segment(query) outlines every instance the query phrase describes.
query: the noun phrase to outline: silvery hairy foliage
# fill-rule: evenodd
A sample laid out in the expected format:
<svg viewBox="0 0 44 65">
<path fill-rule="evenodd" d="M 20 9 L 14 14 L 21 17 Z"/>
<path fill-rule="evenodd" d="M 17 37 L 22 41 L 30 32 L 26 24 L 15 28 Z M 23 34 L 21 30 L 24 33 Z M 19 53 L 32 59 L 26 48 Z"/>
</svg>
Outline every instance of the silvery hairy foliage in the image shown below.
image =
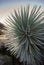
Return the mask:
<svg viewBox="0 0 44 65">
<path fill-rule="evenodd" d="M 32 65 L 38 65 L 42 64 L 42 59 L 40 58 L 44 57 L 44 11 L 41 11 L 41 6 L 39 6 L 39 7 L 35 5 L 31 10 L 30 6 L 29 5 L 26 9 L 26 7 L 22 8 L 21 6 L 21 10 L 16 10 L 18 11 L 14 10 L 14 14 L 11 13 L 11 16 L 8 16 L 8 18 L 6 20 L 7 23 L 9 28 L 8 29 L 8 35 L 7 33 L 8 37 L 8 40 L 6 41 L 7 43 L 8 48 L 11 52 L 12 54 L 16 56 L 16 58 L 19 58 L 20 62 L 24 62 L 22 63 L 29 65 L 27 64 Z"/>
</svg>

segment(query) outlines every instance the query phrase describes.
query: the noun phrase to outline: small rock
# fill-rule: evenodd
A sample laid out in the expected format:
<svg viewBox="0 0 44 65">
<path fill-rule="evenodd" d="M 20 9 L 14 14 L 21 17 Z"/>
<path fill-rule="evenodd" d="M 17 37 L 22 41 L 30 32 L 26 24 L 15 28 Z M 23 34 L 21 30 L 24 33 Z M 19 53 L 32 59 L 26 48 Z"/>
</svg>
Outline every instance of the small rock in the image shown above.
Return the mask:
<svg viewBox="0 0 44 65">
<path fill-rule="evenodd" d="M 12 65 L 12 58 L 6 55 L 0 55 L 0 65 Z"/>
</svg>

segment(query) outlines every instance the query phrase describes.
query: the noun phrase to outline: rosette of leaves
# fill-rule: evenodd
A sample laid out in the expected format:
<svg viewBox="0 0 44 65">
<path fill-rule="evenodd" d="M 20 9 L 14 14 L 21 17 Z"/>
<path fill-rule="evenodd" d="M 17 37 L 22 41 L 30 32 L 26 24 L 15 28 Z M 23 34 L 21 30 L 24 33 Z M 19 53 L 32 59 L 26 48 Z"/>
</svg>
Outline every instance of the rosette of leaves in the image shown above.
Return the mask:
<svg viewBox="0 0 44 65">
<path fill-rule="evenodd" d="M 11 54 L 16 55 L 16 58 L 19 58 L 21 62 L 24 62 L 22 63 L 29 65 L 27 64 L 32 65 L 38 65 L 42 64 L 42 62 L 41 58 L 44 57 L 44 11 L 41 12 L 40 8 L 41 10 L 41 6 L 37 7 L 36 5 L 31 9 L 28 5 L 27 9 L 26 7 L 22 8 L 22 6 L 20 11 L 18 10 L 19 11 L 14 10 L 14 14 L 12 14 L 12 12 L 10 17 L 9 15 L 6 21 L 10 24 L 8 25 L 11 30 L 12 31 L 13 31 L 12 35 L 14 36 L 10 38 L 14 39 L 10 41 L 9 39 L 8 49 L 13 53 Z"/>
</svg>

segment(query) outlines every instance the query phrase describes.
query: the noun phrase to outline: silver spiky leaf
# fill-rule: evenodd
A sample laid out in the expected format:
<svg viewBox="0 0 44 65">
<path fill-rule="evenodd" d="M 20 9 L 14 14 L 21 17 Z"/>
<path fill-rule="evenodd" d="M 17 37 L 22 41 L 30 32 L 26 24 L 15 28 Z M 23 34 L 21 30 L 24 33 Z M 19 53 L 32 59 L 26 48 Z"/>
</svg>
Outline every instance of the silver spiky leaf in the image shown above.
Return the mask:
<svg viewBox="0 0 44 65">
<path fill-rule="evenodd" d="M 13 31 L 11 35 L 10 34 L 8 35 L 12 38 L 9 38 L 8 49 L 11 50 L 12 54 L 16 55 L 16 58 L 19 58 L 21 62 L 22 62 L 32 65 L 40 65 L 40 63 L 42 63 L 41 57 L 44 57 L 44 41 L 43 43 L 44 39 L 44 10 L 42 13 L 40 10 L 41 6 L 37 7 L 36 4 L 32 9 L 30 13 L 29 5 L 27 8 L 23 7 L 25 8 L 21 8 L 20 12 L 18 9 L 18 13 L 15 9 L 14 13 L 16 14 L 11 14 L 12 18 L 9 16 L 8 15 L 9 19 L 8 17 L 6 21 L 10 24 L 9 26 L 11 30 L 12 31 Z"/>
</svg>

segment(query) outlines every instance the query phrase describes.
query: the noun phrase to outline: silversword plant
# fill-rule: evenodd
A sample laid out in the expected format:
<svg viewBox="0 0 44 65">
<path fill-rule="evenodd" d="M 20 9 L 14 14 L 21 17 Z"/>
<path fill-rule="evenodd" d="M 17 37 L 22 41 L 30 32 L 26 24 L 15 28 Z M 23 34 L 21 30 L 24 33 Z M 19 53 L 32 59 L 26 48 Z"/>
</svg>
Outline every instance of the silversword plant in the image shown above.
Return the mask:
<svg viewBox="0 0 44 65">
<path fill-rule="evenodd" d="M 11 52 L 13 54 L 17 57 L 15 58 L 19 58 L 21 63 L 22 61 L 23 63 L 29 65 L 27 64 L 32 65 L 40 65 L 40 62 L 42 65 L 42 61 L 41 58 L 44 57 L 44 41 L 43 43 L 44 39 L 44 11 L 41 12 L 41 10 L 40 12 L 41 6 L 37 7 L 36 5 L 31 9 L 28 5 L 27 9 L 26 7 L 22 8 L 22 6 L 20 11 L 18 10 L 19 11 L 14 10 L 14 14 L 11 13 L 11 16 L 8 16 L 7 20 L 6 20 L 8 24 L 8 25 L 11 30 L 8 30 L 12 32 L 12 33 L 9 33 L 9 35 L 11 38 L 9 38 L 9 43 L 7 44 L 8 46 L 8 48 Z M 10 35 L 11 34 L 11 37 Z"/>
</svg>

